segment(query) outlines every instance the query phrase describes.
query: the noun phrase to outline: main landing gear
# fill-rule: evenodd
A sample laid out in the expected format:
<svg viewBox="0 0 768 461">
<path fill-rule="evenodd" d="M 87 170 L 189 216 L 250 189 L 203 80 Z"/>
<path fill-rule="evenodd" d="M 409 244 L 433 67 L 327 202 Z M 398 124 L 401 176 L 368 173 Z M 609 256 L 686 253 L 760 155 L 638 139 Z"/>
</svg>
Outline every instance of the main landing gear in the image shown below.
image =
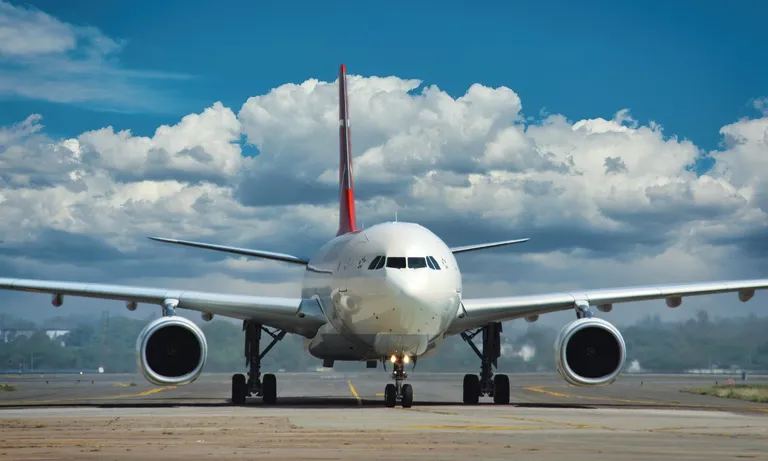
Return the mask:
<svg viewBox="0 0 768 461">
<path fill-rule="evenodd" d="M 472 348 L 481 360 L 481 371 L 479 376 L 470 374 L 464 375 L 463 388 L 463 403 L 468 404 L 478 404 L 480 396 L 492 396 L 495 404 L 508 404 L 510 400 L 510 386 L 508 376 L 503 374 L 493 375 L 492 367 L 498 368 L 498 359 L 501 354 L 501 337 L 502 327 L 501 323 L 492 323 L 471 333 L 462 332 L 461 336 Z M 482 353 L 476 346 L 472 340 L 478 333 L 482 333 Z"/>
<path fill-rule="evenodd" d="M 260 381 L 260 375 L 261 361 L 272 348 L 285 336 L 286 332 L 277 330 L 273 331 L 259 324 L 247 320 L 242 324 L 245 332 L 245 353 L 246 363 L 249 367 L 247 382 L 244 374 L 233 374 L 232 379 L 232 404 L 244 404 L 246 397 L 254 395 L 261 396 L 265 404 L 272 404 L 276 403 L 277 385 L 275 374 L 265 374 Z M 260 351 L 260 343 L 262 331 L 273 337 L 271 341 L 264 351 Z"/>
<path fill-rule="evenodd" d="M 411 360 L 408 356 L 398 356 L 394 355 L 389 359 L 393 366 L 392 378 L 396 379 L 395 385 L 391 383 L 386 385 L 384 395 L 386 407 L 394 407 L 399 399 L 403 408 L 411 408 L 413 401 L 413 390 L 411 384 L 403 384 L 402 381 L 408 377 L 403 366 Z"/>
</svg>

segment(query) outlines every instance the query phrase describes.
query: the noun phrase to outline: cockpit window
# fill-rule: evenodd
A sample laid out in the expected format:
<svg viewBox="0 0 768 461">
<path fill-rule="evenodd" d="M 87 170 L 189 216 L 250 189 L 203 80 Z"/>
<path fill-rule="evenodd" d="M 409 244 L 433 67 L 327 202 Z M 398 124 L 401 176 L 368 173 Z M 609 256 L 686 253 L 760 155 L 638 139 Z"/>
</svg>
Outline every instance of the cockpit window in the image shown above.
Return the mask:
<svg viewBox="0 0 768 461">
<path fill-rule="evenodd" d="M 389 268 L 393 268 L 400 269 L 406 268 L 406 258 L 404 257 L 388 257 L 386 262 L 386 266 Z"/>
<path fill-rule="evenodd" d="M 386 257 L 385 256 L 381 256 L 381 258 L 378 263 L 378 264 L 375 268 L 376 270 L 381 269 L 384 267 L 386 261 Z"/>
<path fill-rule="evenodd" d="M 383 256 L 376 256 L 370 264 L 368 268 L 368 270 L 373 270 L 378 268 L 376 267 L 380 260 L 381 259 L 383 259 Z"/>
<path fill-rule="evenodd" d="M 440 266 L 436 260 L 431 256 L 426 257 L 429 259 L 434 267 L 433 268 L 437 270 L 441 270 Z"/>
<path fill-rule="evenodd" d="M 408 257 L 407 260 L 408 268 L 414 269 L 418 269 L 427 267 L 425 258 L 423 257 Z"/>
<path fill-rule="evenodd" d="M 426 259 L 426 262 L 429 268 L 431 269 L 435 269 L 434 265 L 433 265 L 432 261 L 428 256 Z"/>
</svg>

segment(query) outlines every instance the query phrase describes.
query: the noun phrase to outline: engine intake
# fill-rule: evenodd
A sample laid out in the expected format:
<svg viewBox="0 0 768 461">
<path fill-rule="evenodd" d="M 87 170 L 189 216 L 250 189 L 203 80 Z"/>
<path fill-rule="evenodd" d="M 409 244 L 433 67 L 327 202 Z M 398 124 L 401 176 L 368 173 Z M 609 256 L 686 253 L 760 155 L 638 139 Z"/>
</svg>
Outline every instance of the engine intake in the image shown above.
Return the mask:
<svg viewBox="0 0 768 461">
<path fill-rule="evenodd" d="M 626 358 L 626 346 L 623 338 L 617 328 L 607 321 L 597 318 L 582 318 L 567 324 L 560 332 L 555 342 L 555 360 L 558 372 L 568 383 L 575 385 L 596 385 L 609 384 L 617 378 L 624 366 Z"/>
<path fill-rule="evenodd" d="M 191 383 L 200 375 L 207 359 L 207 342 L 203 333 L 197 325 L 185 318 L 177 316 L 170 316 L 160 318 L 148 324 L 139 335 L 137 342 L 137 356 L 139 369 L 147 380 L 156 385 L 182 385 Z"/>
</svg>

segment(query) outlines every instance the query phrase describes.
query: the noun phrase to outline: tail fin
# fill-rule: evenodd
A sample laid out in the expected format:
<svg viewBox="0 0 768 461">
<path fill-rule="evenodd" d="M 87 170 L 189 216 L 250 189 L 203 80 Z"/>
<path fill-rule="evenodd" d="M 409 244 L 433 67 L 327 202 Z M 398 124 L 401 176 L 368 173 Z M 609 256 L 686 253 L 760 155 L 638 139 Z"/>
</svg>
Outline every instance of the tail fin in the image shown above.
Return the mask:
<svg viewBox="0 0 768 461">
<path fill-rule="evenodd" d="M 340 68 L 339 81 L 339 129 L 340 151 L 339 192 L 340 205 L 339 214 L 339 225 L 337 236 L 357 230 L 354 194 L 354 186 L 352 170 L 352 158 L 350 134 L 348 96 L 346 81 L 346 68 L 343 63 Z"/>
</svg>

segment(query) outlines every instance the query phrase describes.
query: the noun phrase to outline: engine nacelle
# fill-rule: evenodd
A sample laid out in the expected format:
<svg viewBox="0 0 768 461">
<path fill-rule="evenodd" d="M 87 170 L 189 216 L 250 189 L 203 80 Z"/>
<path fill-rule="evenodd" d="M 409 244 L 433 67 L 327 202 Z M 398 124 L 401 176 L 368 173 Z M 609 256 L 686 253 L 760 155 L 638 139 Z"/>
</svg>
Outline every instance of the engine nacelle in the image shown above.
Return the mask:
<svg viewBox="0 0 768 461">
<path fill-rule="evenodd" d="M 595 318 L 580 318 L 566 325 L 560 332 L 555 341 L 555 362 L 559 374 L 570 384 L 583 386 L 609 384 L 617 378 L 624 366 L 626 358 L 626 347 L 624 339 L 616 327 L 603 319 Z"/>
<path fill-rule="evenodd" d="M 139 335 L 137 341 L 137 358 L 139 368 L 146 379 L 154 385 L 182 385 L 191 383 L 200 375 L 207 359 L 207 341 L 201 329 L 188 319 L 178 316 L 167 316 L 154 320 L 145 327 Z"/>
</svg>

